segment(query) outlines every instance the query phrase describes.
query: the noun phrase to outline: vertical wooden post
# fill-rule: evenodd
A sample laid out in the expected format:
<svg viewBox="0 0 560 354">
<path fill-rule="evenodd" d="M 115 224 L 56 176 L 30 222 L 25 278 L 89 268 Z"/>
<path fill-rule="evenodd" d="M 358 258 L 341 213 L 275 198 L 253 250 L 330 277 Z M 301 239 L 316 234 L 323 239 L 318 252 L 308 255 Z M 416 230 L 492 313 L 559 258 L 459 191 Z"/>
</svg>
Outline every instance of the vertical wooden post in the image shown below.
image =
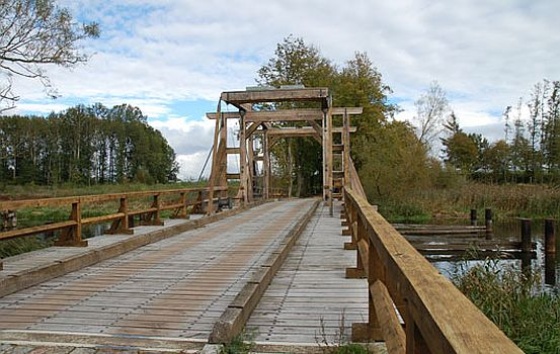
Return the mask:
<svg viewBox="0 0 560 354">
<path fill-rule="evenodd" d="M 248 189 L 252 186 L 248 186 L 249 181 L 247 168 L 247 147 L 246 134 L 245 119 L 246 111 L 243 109 L 239 109 L 240 118 L 239 123 L 240 125 L 239 132 L 240 162 L 239 166 L 240 180 L 240 184 L 241 200 L 243 206 L 248 202 Z"/>
<path fill-rule="evenodd" d="M 554 286 L 556 285 L 556 257 L 554 253 L 546 253 L 545 256 L 545 284 L 551 285 Z"/>
<path fill-rule="evenodd" d="M 485 221 L 486 233 L 488 234 L 492 234 L 493 232 L 493 222 L 492 218 L 493 218 L 492 214 L 492 210 L 490 208 L 486 208 L 485 211 Z"/>
<path fill-rule="evenodd" d="M 471 226 L 477 226 L 477 210 L 475 209 L 471 209 L 470 214 L 470 222 Z"/>
<path fill-rule="evenodd" d="M 152 208 L 155 208 L 156 210 L 153 215 L 152 225 L 162 225 L 164 224 L 162 220 L 161 219 L 161 207 L 158 193 L 153 196 L 153 201 Z"/>
<path fill-rule="evenodd" d="M 358 215 L 355 221 L 351 225 L 352 235 L 353 233 L 352 241 L 355 242 L 356 256 L 356 268 L 346 268 L 346 278 L 354 279 L 359 278 L 364 278 L 366 275 L 366 269 L 365 269 L 368 265 L 363 262 L 360 251 L 360 241 L 364 240 L 367 242 L 369 242 L 367 234 L 367 230 L 365 226 L 363 221 Z M 357 235 L 354 237 L 354 233 Z"/>
<path fill-rule="evenodd" d="M 545 253 L 550 254 L 552 254 L 556 252 L 556 244 L 555 229 L 554 220 L 552 219 L 546 219 L 545 222 Z"/>
<path fill-rule="evenodd" d="M 181 192 L 180 195 L 180 200 L 181 206 L 178 212 L 177 217 L 182 218 L 188 218 L 187 211 L 187 203 L 186 192 Z"/>
<path fill-rule="evenodd" d="M 72 208 L 71 212 L 70 219 L 76 222 L 76 224 L 62 231 L 60 237 L 55 243 L 56 246 L 63 246 L 84 247 L 88 245 L 88 241 L 82 240 L 82 233 L 81 210 L 81 204 L 80 200 L 72 203 Z"/>
<path fill-rule="evenodd" d="M 343 132 L 342 136 L 343 150 L 343 158 L 344 180 L 343 187 L 346 187 L 346 185 L 350 185 L 350 165 L 351 161 L 350 150 L 351 152 L 350 143 L 350 126 L 351 124 L 350 119 L 350 115 L 345 107 L 343 118 Z"/>
<path fill-rule="evenodd" d="M 405 320 L 406 334 L 406 354 L 430 354 L 431 352 L 426 342 L 415 323 L 411 316 L 407 316 L 409 317 Z"/>
<path fill-rule="evenodd" d="M 263 183 L 263 198 L 268 199 L 270 195 L 270 178 L 271 172 L 270 159 L 269 142 L 269 138 L 267 129 L 265 128 L 262 135 L 263 147 L 263 168 L 264 172 Z"/>
<path fill-rule="evenodd" d="M 327 151 L 328 151 L 327 147 L 328 143 L 327 142 L 328 136 L 327 119 L 328 107 L 322 107 L 323 116 L 322 123 L 322 140 L 323 144 L 322 148 L 323 164 L 322 162 L 323 168 L 323 201 L 328 202 L 328 178 L 327 155 Z"/>
<path fill-rule="evenodd" d="M 529 219 L 521 219 L 521 251 L 525 253 L 531 252 L 532 248 L 531 239 L 531 220 Z"/>
<path fill-rule="evenodd" d="M 212 200 L 214 195 L 214 189 L 219 173 L 218 169 L 219 165 L 220 136 L 220 131 L 223 119 L 221 112 L 221 97 L 217 106 L 216 119 L 212 152 L 212 167 L 209 180 L 209 199 Z M 213 213 L 213 203 L 208 203 L 207 210 L 207 214 Z"/>
</svg>

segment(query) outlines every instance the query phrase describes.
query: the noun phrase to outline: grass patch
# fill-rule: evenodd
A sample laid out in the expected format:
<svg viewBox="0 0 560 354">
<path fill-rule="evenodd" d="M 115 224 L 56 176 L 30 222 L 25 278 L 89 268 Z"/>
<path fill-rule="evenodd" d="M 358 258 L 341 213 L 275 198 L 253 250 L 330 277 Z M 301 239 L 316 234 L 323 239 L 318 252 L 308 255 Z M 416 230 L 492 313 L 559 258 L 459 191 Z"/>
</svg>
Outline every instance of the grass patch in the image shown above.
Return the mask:
<svg viewBox="0 0 560 354">
<path fill-rule="evenodd" d="M 254 349 L 255 345 L 254 340 L 255 334 L 250 332 L 243 331 L 242 333 L 236 336 L 232 340 L 230 344 L 224 344 L 220 351 L 220 354 L 239 354 L 250 353 Z"/>
<path fill-rule="evenodd" d="M 379 206 L 379 211 L 389 222 L 396 223 L 412 223 L 419 224 L 426 223 L 431 220 L 431 215 L 428 213 L 421 207 L 415 204 L 409 203 L 400 203 L 392 201 L 385 203 L 381 203 Z"/>
<path fill-rule="evenodd" d="M 24 253 L 33 251 L 45 248 L 51 246 L 53 241 L 51 240 L 46 240 L 40 237 L 35 237 L 31 236 L 29 237 L 6 240 L 0 241 L 0 259 L 9 257 Z"/>
<path fill-rule="evenodd" d="M 553 218 L 560 219 L 560 188 L 552 185 L 533 185 L 515 184 L 501 185 L 466 182 L 451 188 L 436 188 L 416 191 L 410 194 L 386 200 L 376 200 L 371 202 L 379 205 L 381 214 L 391 222 L 406 223 L 423 223 L 441 220 L 455 222 L 468 222 L 470 209 L 477 209 L 479 216 L 483 216 L 485 208 L 491 208 L 495 221 L 505 220 L 517 217 L 524 217 L 538 219 Z"/>
<path fill-rule="evenodd" d="M 540 281 L 540 275 L 536 272 L 498 265 L 498 260 L 488 260 L 469 269 L 461 275 L 453 276 L 453 281 L 462 292 L 489 318 L 526 353 L 559 353 L 560 343 L 560 298 L 558 294 L 542 291 Z"/>
</svg>

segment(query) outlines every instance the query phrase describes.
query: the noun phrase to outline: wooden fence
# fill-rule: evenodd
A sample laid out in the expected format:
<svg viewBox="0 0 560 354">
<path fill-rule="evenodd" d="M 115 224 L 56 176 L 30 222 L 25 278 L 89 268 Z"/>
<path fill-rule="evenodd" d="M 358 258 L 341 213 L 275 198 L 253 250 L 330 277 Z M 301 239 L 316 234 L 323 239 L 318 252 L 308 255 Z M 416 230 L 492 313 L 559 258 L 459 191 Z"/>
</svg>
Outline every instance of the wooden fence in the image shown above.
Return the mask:
<svg viewBox="0 0 560 354">
<path fill-rule="evenodd" d="M 203 212 L 208 203 L 208 188 L 189 188 L 185 189 L 134 192 L 59 198 L 49 198 L 30 200 L 6 201 L 0 202 L 0 211 L 10 211 L 9 215 L 17 215 L 18 211 L 25 208 L 66 208 L 70 210 L 68 220 L 54 221 L 40 225 L 7 230 L 0 232 L 0 241 L 15 238 L 60 231 L 60 235 L 54 245 L 61 246 L 72 246 L 83 247 L 87 246 L 87 241 L 82 239 L 82 227 L 88 225 L 106 223 L 112 223 L 107 233 L 132 233 L 136 217 L 142 225 L 163 225 L 161 218 L 161 212 L 168 210 L 172 210 L 172 217 L 181 218 L 187 218 L 190 214 Z M 92 210 L 97 205 L 114 203 L 116 211 L 112 213 L 99 216 L 84 216 L 84 210 L 87 206 Z M 228 188 L 214 188 L 214 192 L 219 192 L 220 198 L 214 198 L 213 202 L 223 206 L 231 202 L 224 196 Z M 2 270 L 2 264 L 0 260 L 0 270 Z"/>
<path fill-rule="evenodd" d="M 344 191 L 345 215 L 347 219 L 348 230 L 352 237 L 352 247 L 347 248 L 357 250 L 357 267 L 347 269 L 347 277 L 367 277 L 369 288 L 369 310 L 367 323 L 355 323 L 352 327 L 352 336 L 354 341 L 374 340 L 384 340 L 390 353 L 523 353 L 520 349 L 449 281 L 442 275 L 399 234 L 367 201 L 362 192 L 358 192 L 347 186 Z"/>
</svg>

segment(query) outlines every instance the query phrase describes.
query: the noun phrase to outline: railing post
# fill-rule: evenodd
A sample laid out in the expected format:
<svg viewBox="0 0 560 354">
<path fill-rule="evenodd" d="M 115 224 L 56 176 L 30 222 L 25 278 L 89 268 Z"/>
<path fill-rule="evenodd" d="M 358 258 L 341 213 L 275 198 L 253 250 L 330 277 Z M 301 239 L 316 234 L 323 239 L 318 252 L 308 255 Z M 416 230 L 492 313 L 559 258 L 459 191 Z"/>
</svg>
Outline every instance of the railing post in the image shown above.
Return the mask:
<svg viewBox="0 0 560 354">
<path fill-rule="evenodd" d="M 81 202 L 79 200 L 72 203 L 72 208 L 70 218 L 70 220 L 75 221 L 75 225 L 69 227 L 63 230 L 58 240 L 55 242 L 55 246 L 87 247 L 88 242 L 82 239 L 81 207 Z"/>
<path fill-rule="evenodd" d="M 121 218 L 114 220 L 110 228 L 106 233 L 109 234 L 115 234 L 119 233 L 124 234 L 133 234 L 133 230 L 130 227 L 127 198 L 126 196 L 120 198 L 120 203 L 118 212 L 124 214 Z"/>
<path fill-rule="evenodd" d="M 186 193 L 187 192 L 184 191 L 180 192 L 180 201 L 181 207 L 177 208 L 173 216 L 173 218 L 188 218 L 187 211 L 186 197 Z"/>
<path fill-rule="evenodd" d="M 153 201 L 152 208 L 155 208 L 156 210 L 153 214 L 152 220 L 150 224 L 153 225 L 164 225 L 163 221 L 161 219 L 161 207 L 159 198 L 159 194 L 155 194 L 153 197 Z"/>
<path fill-rule="evenodd" d="M 430 354 L 431 352 L 425 340 L 419 330 L 416 324 L 410 315 L 410 310 L 409 315 L 405 320 L 406 342 L 406 354 Z"/>
<path fill-rule="evenodd" d="M 361 220 L 360 216 L 356 214 L 356 220 L 352 223 L 351 227 L 352 233 L 352 241 L 355 245 L 356 253 L 356 268 L 346 268 L 346 278 L 356 279 L 357 278 L 365 278 L 366 274 L 365 266 L 367 266 L 361 258 L 368 255 L 361 255 L 360 243 L 367 242 L 367 237 L 365 225 L 363 220 Z"/>
</svg>

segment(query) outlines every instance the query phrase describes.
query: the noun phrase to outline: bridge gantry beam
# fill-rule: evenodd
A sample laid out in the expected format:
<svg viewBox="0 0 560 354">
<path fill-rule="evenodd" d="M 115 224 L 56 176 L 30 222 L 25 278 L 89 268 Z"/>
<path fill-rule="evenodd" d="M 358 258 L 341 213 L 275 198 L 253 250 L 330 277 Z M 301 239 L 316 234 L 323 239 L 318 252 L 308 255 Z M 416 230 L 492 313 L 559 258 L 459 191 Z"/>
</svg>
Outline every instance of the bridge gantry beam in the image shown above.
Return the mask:
<svg viewBox="0 0 560 354">
<path fill-rule="evenodd" d="M 262 189 L 261 198 L 268 198 L 270 194 L 271 161 L 270 154 L 271 149 L 281 138 L 312 137 L 323 146 L 323 199 L 332 203 L 335 178 L 334 174 L 342 172 L 333 170 L 333 134 L 342 134 L 343 148 L 337 147 L 338 152 L 349 151 L 349 133 L 357 130 L 349 125 L 349 119 L 343 121 L 343 127 L 332 127 L 333 115 L 349 116 L 362 113 L 362 107 L 333 107 L 328 88 L 323 87 L 315 88 L 290 87 L 277 89 L 259 88 L 240 91 L 222 92 L 216 112 L 207 113 L 207 118 L 216 120 L 216 126 L 212 156 L 212 169 L 209 182 L 210 190 L 210 199 L 213 198 L 213 189 L 217 187 L 226 187 L 228 179 L 238 179 L 240 184 L 237 198 L 243 203 L 251 202 L 255 197 L 256 185 L 259 178 Z M 228 145 L 227 121 L 231 119 L 239 121 L 238 147 Z M 238 159 L 239 173 L 228 172 L 228 155 L 235 155 Z M 279 108 L 285 106 L 293 107 L 296 102 L 306 102 L 317 105 L 313 108 Z M 221 112 L 221 102 L 237 107 L 237 111 Z M 255 151 L 255 139 L 259 135 L 262 149 L 258 155 Z M 256 166 L 258 161 L 262 161 L 262 174 L 258 176 Z M 275 109 L 271 110 L 256 105 L 272 104 Z M 297 121 L 304 126 L 288 126 Z"/>
</svg>

